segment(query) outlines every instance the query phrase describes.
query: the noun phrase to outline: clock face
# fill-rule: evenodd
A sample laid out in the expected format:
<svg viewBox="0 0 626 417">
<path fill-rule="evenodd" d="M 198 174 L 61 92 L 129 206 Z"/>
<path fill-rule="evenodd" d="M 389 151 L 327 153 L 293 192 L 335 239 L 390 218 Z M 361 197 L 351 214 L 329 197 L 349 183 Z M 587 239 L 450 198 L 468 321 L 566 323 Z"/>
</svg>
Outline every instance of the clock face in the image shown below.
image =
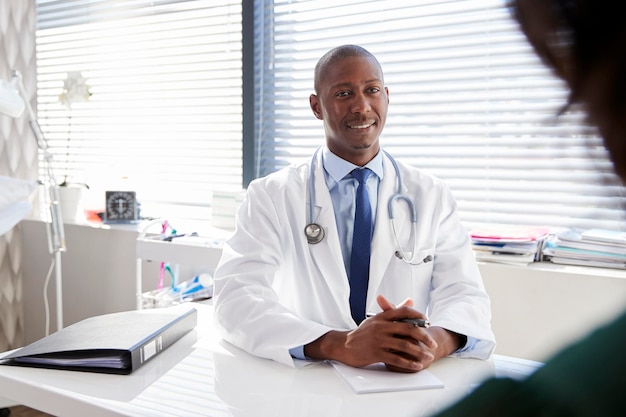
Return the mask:
<svg viewBox="0 0 626 417">
<path fill-rule="evenodd" d="M 132 222 L 137 220 L 137 210 L 136 193 L 132 191 L 106 191 L 105 221 L 112 223 L 125 223 Z"/>
</svg>

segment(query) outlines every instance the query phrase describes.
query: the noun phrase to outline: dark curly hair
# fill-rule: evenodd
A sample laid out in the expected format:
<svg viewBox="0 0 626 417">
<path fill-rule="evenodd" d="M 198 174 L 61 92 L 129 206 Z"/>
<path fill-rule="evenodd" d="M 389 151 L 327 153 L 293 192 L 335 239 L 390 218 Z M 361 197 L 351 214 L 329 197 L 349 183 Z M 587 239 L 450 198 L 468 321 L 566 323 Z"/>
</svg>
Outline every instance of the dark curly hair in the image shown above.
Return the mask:
<svg viewBox="0 0 626 417">
<path fill-rule="evenodd" d="M 610 0 L 510 0 L 509 5 L 522 30 L 539 56 L 561 78 L 566 82 L 570 90 L 569 104 L 578 103 L 583 105 L 589 117 L 589 122 L 597 126 L 616 170 L 622 181 L 626 181 L 626 2 Z"/>
</svg>

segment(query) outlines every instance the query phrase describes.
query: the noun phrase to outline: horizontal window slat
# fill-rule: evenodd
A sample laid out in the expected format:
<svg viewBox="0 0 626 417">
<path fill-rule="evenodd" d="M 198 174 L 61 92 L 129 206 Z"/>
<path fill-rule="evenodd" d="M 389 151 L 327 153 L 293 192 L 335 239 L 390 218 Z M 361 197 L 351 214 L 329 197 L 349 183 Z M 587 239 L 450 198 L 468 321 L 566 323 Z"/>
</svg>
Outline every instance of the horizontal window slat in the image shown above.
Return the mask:
<svg viewBox="0 0 626 417">
<path fill-rule="evenodd" d="M 314 64 L 329 48 L 346 43 L 360 44 L 375 54 L 382 65 L 390 95 L 390 103 L 385 130 L 380 139 L 385 149 L 402 160 L 440 177 L 449 184 L 459 203 L 461 217 L 465 223 L 484 222 L 577 226 L 590 225 L 620 228 L 626 203 L 624 190 L 617 180 L 595 128 L 587 125 L 584 114 L 575 108 L 557 117 L 568 98 L 568 91 L 537 58 L 501 0 L 473 1 L 365 2 L 356 9 L 354 3 L 323 1 L 277 1 L 265 0 L 260 15 L 272 19 L 261 23 L 272 28 L 269 38 L 257 38 L 257 46 L 271 59 L 261 62 L 263 79 L 257 91 L 264 104 L 256 118 L 263 121 L 258 146 L 263 150 L 259 173 L 263 175 L 294 162 L 305 162 L 316 147 L 324 143 L 322 123 L 314 118 L 308 104 L 308 97 L 313 91 L 312 81 Z"/>
<path fill-rule="evenodd" d="M 242 84 L 241 1 L 233 0 L 160 1 L 154 2 L 119 0 L 49 2 L 38 0 L 39 27 L 37 33 L 38 93 L 39 120 L 54 155 L 53 168 L 57 177 L 90 184 L 90 199 L 103 206 L 104 190 L 124 187 L 136 190 L 144 215 L 164 215 L 153 210 L 171 211 L 165 206 L 170 205 L 181 213 L 186 212 L 182 207 L 210 207 L 212 190 L 225 187 L 240 188 L 242 179 Z M 93 94 L 87 102 L 74 103 L 70 110 L 58 102 L 67 74 L 81 70 Z"/>
</svg>

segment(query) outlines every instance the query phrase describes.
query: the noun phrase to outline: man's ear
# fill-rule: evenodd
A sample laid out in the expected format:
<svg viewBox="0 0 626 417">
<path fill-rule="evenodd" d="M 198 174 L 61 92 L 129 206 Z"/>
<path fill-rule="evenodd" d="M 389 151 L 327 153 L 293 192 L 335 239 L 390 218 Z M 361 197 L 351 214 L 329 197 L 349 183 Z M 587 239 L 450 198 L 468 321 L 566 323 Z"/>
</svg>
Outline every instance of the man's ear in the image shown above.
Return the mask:
<svg viewBox="0 0 626 417">
<path fill-rule="evenodd" d="M 321 108 L 319 103 L 319 99 L 315 94 L 311 94 L 309 98 L 310 106 L 313 112 L 313 113 L 317 119 L 322 120 L 323 118 Z"/>
</svg>

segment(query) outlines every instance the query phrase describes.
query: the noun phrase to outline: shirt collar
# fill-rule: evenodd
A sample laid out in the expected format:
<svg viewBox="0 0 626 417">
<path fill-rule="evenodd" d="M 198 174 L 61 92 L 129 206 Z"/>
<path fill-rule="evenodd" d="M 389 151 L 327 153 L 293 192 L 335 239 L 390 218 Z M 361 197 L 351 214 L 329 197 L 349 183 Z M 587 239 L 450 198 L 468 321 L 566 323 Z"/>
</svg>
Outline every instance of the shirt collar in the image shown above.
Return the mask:
<svg viewBox="0 0 626 417">
<path fill-rule="evenodd" d="M 340 181 L 353 170 L 360 167 L 339 157 L 331 152 L 325 145 L 322 151 L 322 160 L 323 166 L 329 176 L 336 182 Z M 379 179 L 383 179 L 383 158 L 381 150 L 379 150 L 378 154 L 364 166 L 370 169 L 377 175 Z"/>
</svg>

